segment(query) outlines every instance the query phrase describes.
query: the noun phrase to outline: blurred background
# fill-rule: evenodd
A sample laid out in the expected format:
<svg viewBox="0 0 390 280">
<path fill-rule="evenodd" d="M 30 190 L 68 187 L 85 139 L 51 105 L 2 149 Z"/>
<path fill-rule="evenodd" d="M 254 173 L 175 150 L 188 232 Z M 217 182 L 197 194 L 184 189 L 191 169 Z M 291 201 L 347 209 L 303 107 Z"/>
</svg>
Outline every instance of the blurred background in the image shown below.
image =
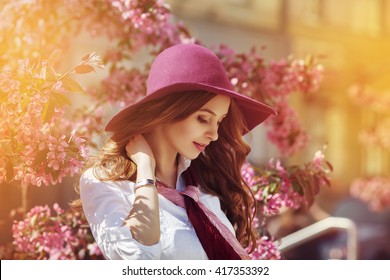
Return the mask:
<svg viewBox="0 0 390 280">
<path fill-rule="evenodd" d="M 341 217 L 349 220 L 331 220 L 319 234 L 312 234 L 303 242 L 285 249 L 284 253 L 286 259 L 312 259 L 347 258 L 351 238 L 357 238 L 356 259 L 390 259 L 390 212 L 388 206 L 374 211 L 369 204 L 350 196 L 351 186 L 357 178 L 384 178 L 383 182 L 390 190 L 390 183 L 386 178 L 390 177 L 390 130 L 389 119 L 390 66 L 390 0 L 271 0 L 165 0 L 170 4 L 175 20 L 181 20 L 195 37 L 209 47 L 224 43 L 239 52 L 248 52 L 252 46 L 264 47 L 263 57 L 270 61 L 290 56 L 301 57 L 311 54 L 325 67 L 324 77 L 319 91 L 309 96 L 295 95 L 291 101 L 298 114 L 303 126 L 308 131 L 309 139 L 307 148 L 287 160 L 289 164 L 300 164 L 311 159 L 314 152 L 326 146 L 325 155 L 334 168 L 332 175 L 332 188 L 322 189 L 310 211 L 289 210 L 269 220 L 268 229 L 275 238 L 282 238 L 330 217 Z M 52 204 L 57 201 L 64 208 L 76 196 L 72 187 L 43 187 L 32 189 L 30 196 L 31 205 Z M 9 231 L 7 222 L 10 210 L 20 205 L 20 196 L 16 188 L 9 186 L 0 186 L 0 204 L 0 243 L 8 242 L 12 237 L 3 233 Z M 272 146 L 268 143 L 263 128 L 257 127 L 249 140 L 253 150 L 248 160 L 255 165 L 263 163 L 276 155 Z M 110 43 L 81 36 L 69 52 L 70 62 L 77 60 L 86 53 L 104 48 Z M 84 85 L 92 84 L 104 75 L 104 70 L 80 83 Z M 68 178 L 62 185 L 75 185 L 74 180 Z M 340 226 L 339 221 L 350 222 Z M 390 195 L 387 191 L 379 195 Z M 353 228 L 357 229 L 355 237 Z"/>
</svg>

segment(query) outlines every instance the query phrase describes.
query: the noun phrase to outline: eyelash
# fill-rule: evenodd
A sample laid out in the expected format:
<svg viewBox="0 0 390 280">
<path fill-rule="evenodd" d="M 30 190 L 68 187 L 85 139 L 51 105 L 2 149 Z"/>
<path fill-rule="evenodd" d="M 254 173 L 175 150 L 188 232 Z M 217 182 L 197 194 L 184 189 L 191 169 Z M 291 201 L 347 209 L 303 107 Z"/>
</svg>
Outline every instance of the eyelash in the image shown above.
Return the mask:
<svg viewBox="0 0 390 280">
<path fill-rule="evenodd" d="M 203 124 L 209 123 L 207 122 L 209 121 L 205 119 L 200 116 L 198 116 L 198 121 Z"/>
<path fill-rule="evenodd" d="M 207 124 L 209 121 L 204 119 L 200 116 L 198 116 L 198 121 L 203 124 Z M 219 126 L 221 123 L 222 122 L 218 122 L 217 125 Z"/>
</svg>

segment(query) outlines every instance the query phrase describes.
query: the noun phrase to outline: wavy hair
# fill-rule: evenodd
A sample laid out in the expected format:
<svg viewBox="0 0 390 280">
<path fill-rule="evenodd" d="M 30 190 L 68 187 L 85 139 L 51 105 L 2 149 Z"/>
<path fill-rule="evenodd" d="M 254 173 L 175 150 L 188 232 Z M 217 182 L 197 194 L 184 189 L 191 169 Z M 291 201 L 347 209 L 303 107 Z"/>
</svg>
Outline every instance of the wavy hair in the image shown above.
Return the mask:
<svg viewBox="0 0 390 280">
<path fill-rule="evenodd" d="M 202 154 L 191 162 L 191 168 L 200 185 L 205 192 L 215 195 L 220 199 L 222 209 L 236 230 L 236 236 L 243 247 L 251 246 L 251 252 L 256 244 L 256 232 L 252 227 L 256 204 L 252 191 L 242 178 L 241 173 L 241 168 L 250 150 L 250 146 L 243 141 L 242 136 L 247 130 L 245 123 L 240 110 L 232 98 L 228 114 L 219 126 L 218 135 L 218 140 L 210 143 Z M 93 168 L 96 177 L 103 181 L 112 180 L 135 180 L 137 168 L 127 155 L 125 147 L 132 136 L 149 132 L 162 125 L 180 121 L 194 113 L 215 96 L 214 93 L 202 91 L 182 93 L 174 93 L 167 96 L 134 106 L 119 122 L 123 124 L 118 130 L 114 131 L 101 151 L 100 155 L 94 157 L 88 166 Z"/>
</svg>

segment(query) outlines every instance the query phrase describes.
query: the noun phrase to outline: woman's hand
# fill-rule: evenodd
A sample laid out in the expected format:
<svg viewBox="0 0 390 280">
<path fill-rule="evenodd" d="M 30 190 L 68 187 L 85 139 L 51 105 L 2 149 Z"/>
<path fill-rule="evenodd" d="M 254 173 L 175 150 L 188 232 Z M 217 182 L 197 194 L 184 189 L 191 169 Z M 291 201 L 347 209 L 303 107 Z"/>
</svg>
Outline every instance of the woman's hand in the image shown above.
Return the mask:
<svg viewBox="0 0 390 280">
<path fill-rule="evenodd" d="M 130 139 L 127 145 L 126 146 L 126 151 L 128 156 L 137 166 L 139 165 L 150 164 L 150 165 L 154 170 L 155 166 L 155 159 L 152 151 L 149 145 L 143 136 L 143 135 L 139 134 Z"/>
<path fill-rule="evenodd" d="M 149 145 L 145 139 L 143 135 L 139 134 L 130 139 L 126 146 L 126 150 L 127 154 L 132 161 L 137 165 L 137 182 L 145 179 L 155 179 L 155 170 L 156 162 L 152 151 Z"/>
</svg>

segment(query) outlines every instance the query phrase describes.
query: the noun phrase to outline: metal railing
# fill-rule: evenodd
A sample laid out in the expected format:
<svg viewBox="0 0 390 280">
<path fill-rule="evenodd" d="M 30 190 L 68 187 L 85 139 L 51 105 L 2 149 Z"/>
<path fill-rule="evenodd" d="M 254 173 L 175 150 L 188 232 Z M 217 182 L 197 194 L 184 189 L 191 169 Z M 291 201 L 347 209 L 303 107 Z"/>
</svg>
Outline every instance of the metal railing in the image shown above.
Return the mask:
<svg viewBox="0 0 390 280">
<path fill-rule="evenodd" d="M 330 230 L 337 229 L 341 229 L 347 231 L 347 254 L 346 258 L 350 260 L 357 260 L 358 246 L 357 229 L 355 223 L 351 220 L 347 218 L 335 217 L 329 217 L 299 230 L 282 238 L 281 243 L 278 248 L 282 252 L 286 251 L 302 244 L 317 237 Z"/>
</svg>

